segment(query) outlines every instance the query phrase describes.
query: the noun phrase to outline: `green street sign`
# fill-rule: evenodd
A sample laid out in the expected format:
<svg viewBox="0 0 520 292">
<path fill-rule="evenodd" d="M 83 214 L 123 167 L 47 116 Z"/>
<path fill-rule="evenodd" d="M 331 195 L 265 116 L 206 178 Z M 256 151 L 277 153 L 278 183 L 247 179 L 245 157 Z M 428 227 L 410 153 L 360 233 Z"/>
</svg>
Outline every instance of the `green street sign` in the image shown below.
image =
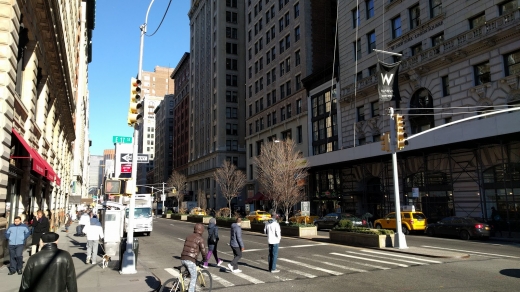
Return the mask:
<svg viewBox="0 0 520 292">
<path fill-rule="evenodd" d="M 113 136 L 113 143 L 130 144 L 132 143 L 132 137 L 117 136 Z"/>
</svg>

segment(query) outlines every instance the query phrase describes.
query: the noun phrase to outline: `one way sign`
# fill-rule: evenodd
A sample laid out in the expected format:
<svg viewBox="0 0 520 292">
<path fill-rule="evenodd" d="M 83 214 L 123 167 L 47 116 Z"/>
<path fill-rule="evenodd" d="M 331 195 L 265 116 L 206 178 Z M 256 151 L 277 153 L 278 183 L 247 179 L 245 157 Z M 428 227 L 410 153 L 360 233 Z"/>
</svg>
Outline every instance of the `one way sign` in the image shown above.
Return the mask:
<svg viewBox="0 0 520 292">
<path fill-rule="evenodd" d="M 148 163 L 149 161 L 149 156 L 148 154 L 138 153 L 138 163 Z M 121 153 L 121 162 L 132 162 L 132 158 L 134 156 L 130 153 Z"/>
</svg>

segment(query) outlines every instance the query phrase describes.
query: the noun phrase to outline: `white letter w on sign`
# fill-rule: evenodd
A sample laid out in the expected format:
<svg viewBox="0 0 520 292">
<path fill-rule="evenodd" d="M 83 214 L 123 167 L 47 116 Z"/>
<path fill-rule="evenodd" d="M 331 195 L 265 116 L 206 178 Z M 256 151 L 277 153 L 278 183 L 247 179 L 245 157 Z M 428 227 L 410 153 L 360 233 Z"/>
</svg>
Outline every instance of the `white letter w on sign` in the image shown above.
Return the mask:
<svg viewBox="0 0 520 292">
<path fill-rule="evenodd" d="M 387 75 L 381 74 L 382 82 L 382 83 L 384 86 L 386 81 L 387 85 L 390 85 L 391 81 L 392 83 L 393 76 L 394 74 Z"/>
</svg>

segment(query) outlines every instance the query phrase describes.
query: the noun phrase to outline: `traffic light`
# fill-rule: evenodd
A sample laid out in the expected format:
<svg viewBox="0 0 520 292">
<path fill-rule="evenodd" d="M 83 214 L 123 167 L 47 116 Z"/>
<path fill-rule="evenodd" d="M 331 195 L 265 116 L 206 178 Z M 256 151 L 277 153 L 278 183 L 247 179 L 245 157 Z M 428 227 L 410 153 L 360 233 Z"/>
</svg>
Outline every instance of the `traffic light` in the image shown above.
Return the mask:
<svg viewBox="0 0 520 292">
<path fill-rule="evenodd" d="M 388 132 L 381 134 L 381 150 L 383 151 L 390 152 L 390 136 Z"/>
<path fill-rule="evenodd" d="M 134 180 L 130 179 L 129 179 L 125 181 L 125 187 L 124 194 L 129 195 L 135 194 L 136 192 L 136 188 L 137 188 Z"/>
<path fill-rule="evenodd" d="M 133 125 L 138 124 L 142 121 L 143 113 L 143 107 L 141 97 L 141 81 L 135 78 L 131 78 L 130 99 L 130 106 L 128 116 L 128 126 L 135 126 Z"/>
<path fill-rule="evenodd" d="M 121 181 L 119 180 L 106 180 L 105 183 L 105 190 L 104 188 L 105 194 L 120 194 L 121 190 Z"/>
<path fill-rule="evenodd" d="M 396 138 L 396 150 L 400 150 L 404 149 L 405 146 L 408 145 L 408 141 L 405 139 L 407 138 L 407 134 L 405 131 L 405 124 L 403 116 L 398 114 L 395 114 L 394 118 L 395 122 Z"/>
</svg>

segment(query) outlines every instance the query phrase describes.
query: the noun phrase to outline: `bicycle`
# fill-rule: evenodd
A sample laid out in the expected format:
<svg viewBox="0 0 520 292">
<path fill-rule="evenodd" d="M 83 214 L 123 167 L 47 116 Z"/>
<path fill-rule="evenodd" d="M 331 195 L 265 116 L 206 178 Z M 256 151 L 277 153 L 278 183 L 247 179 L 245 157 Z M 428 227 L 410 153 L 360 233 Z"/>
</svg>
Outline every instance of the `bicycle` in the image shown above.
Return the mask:
<svg viewBox="0 0 520 292">
<path fill-rule="evenodd" d="M 161 287 L 160 292 L 181 292 L 188 291 L 190 280 L 190 274 L 187 268 L 184 265 L 172 267 L 179 272 L 178 278 L 172 278 L 166 281 Z M 196 265 L 197 277 L 195 292 L 204 291 L 208 291 L 208 292 L 212 290 L 212 278 L 210 272 L 202 268 L 202 262 L 197 261 Z"/>
</svg>

